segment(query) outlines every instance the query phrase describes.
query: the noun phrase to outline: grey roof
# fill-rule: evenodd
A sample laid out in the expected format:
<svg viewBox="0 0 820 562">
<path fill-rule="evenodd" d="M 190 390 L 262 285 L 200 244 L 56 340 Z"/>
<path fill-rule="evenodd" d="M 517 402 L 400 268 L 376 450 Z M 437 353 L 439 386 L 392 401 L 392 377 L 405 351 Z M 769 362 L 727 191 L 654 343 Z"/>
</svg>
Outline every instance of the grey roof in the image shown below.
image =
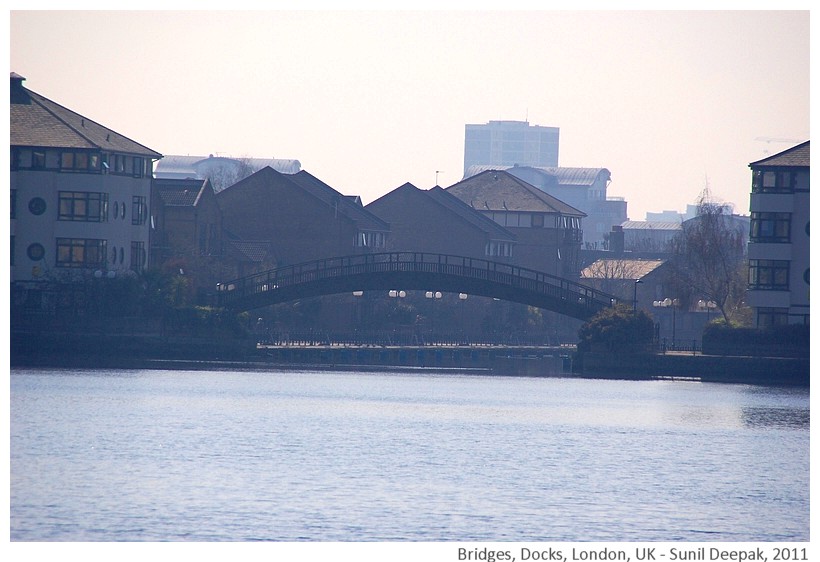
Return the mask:
<svg viewBox="0 0 820 562">
<path fill-rule="evenodd" d="M 488 170 L 450 186 L 446 190 L 474 208 L 481 211 L 540 212 L 570 216 L 585 217 L 585 213 L 567 204 L 553 196 L 537 188 L 506 171 L 498 170 Z"/>
<path fill-rule="evenodd" d="M 605 181 L 610 179 L 611 175 L 610 171 L 606 168 L 557 167 L 502 166 L 494 165 L 473 165 L 468 168 L 463 178 L 465 179 L 490 170 L 509 171 L 515 168 L 527 169 L 531 169 L 554 178 L 558 185 L 571 186 L 589 186 L 594 184 L 599 178 Z"/>
<path fill-rule="evenodd" d="M 582 270 L 579 276 L 583 279 L 639 279 L 650 273 L 665 263 L 666 260 L 654 259 L 648 260 L 621 258 L 603 258 L 597 260 Z"/>
<path fill-rule="evenodd" d="M 11 72 L 10 81 L 10 106 L 10 146 L 45 147 L 72 149 L 91 149 L 137 155 L 153 159 L 163 158 L 161 154 L 118 133 L 43 96 L 25 88 L 22 84 L 24 78 Z"/>
<path fill-rule="evenodd" d="M 471 224 L 486 232 L 494 239 L 502 239 L 515 240 L 515 236 L 511 232 L 469 205 L 454 195 L 449 193 L 440 187 L 436 186 L 425 192 L 431 199 Z"/>
<path fill-rule="evenodd" d="M 377 208 L 381 202 L 389 200 L 401 192 L 408 193 L 416 197 L 423 197 L 446 210 L 450 214 L 454 215 L 454 219 L 459 219 L 482 231 L 495 240 L 506 240 L 515 241 L 515 236 L 511 232 L 477 210 L 471 207 L 457 197 L 438 186 L 432 188 L 428 190 L 423 190 L 408 182 L 368 204 L 367 208 Z"/>
<path fill-rule="evenodd" d="M 164 205 L 169 206 L 196 206 L 199 202 L 204 191 L 210 187 L 209 180 L 189 179 L 164 179 L 160 180 L 154 180 L 154 188 L 157 195 Z"/>
<path fill-rule="evenodd" d="M 230 240 L 226 240 L 226 243 L 242 261 L 261 263 L 265 262 L 269 257 L 271 253 L 271 243 L 266 241 Z"/>
<path fill-rule="evenodd" d="M 659 221 L 624 221 L 621 225 L 624 230 L 659 230 L 678 231 L 682 230 L 681 222 Z"/>
<path fill-rule="evenodd" d="M 357 223 L 357 227 L 362 230 L 389 231 L 389 225 L 371 212 L 364 208 L 356 199 L 343 195 L 306 171 L 302 170 L 295 174 L 286 176 L 291 181 L 315 197 L 331 207 L 335 206 L 338 211 Z"/>
<path fill-rule="evenodd" d="M 749 164 L 750 167 L 762 167 L 766 166 L 787 167 L 810 167 L 810 140 L 779 153 Z"/>
</svg>

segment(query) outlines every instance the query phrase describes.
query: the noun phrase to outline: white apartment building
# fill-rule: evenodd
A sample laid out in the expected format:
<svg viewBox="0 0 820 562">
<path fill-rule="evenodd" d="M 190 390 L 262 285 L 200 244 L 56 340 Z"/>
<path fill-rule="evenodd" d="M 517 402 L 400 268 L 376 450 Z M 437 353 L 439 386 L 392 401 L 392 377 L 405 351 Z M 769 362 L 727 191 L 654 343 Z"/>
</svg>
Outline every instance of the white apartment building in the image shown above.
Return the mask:
<svg viewBox="0 0 820 562">
<path fill-rule="evenodd" d="M 44 286 L 72 282 L 89 276 L 109 278 L 147 268 L 150 228 L 149 206 L 153 163 L 163 155 L 23 87 L 24 78 L 12 72 L 10 76 L 10 113 L 11 279 L 13 304 L 28 300 L 30 307 L 35 308 Z"/>
<path fill-rule="evenodd" d="M 752 171 L 752 190 L 750 200 L 750 234 L 748 246 L 749 272 L 748 303 L 754 309 L 757 327 L 781 324 L 809 324 L 809 236 L 810 142 L 806 142 L 748 165 Z"/>
</svg>

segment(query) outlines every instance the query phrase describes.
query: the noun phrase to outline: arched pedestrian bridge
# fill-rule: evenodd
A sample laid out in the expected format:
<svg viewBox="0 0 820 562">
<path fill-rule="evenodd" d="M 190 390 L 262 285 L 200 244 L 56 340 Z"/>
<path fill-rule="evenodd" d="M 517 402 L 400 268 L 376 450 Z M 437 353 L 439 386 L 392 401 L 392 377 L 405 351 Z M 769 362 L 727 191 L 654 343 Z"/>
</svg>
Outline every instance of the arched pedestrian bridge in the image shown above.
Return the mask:
<svg viewBox="0 0 820 562">
<path fill-rule="evenodd" d="M 616 300 L 613 296 L 564 278 L 533 270 L 493 261 L 452 255 L 412 252 L 392 252 L 328 258 L 274 269 L 217 285 L 218 305 L 233 310 L 248 310 L 304 298 L 357 291 L 380 290 L 414 290 L 458 292 L 516 302 L 552 311 L 585 321 L 602 309 L 613 305 Z"/>
</svg>

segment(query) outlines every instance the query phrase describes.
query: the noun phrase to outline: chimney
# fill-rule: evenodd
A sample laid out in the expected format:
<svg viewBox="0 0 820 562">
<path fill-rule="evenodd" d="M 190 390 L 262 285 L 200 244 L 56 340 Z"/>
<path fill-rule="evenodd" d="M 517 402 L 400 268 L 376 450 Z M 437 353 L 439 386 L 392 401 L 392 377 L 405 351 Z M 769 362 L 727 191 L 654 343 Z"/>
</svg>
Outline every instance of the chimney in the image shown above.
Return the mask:
<svg viewBox="0 0 820 562">
<path fill-rule="evenodd" d="M 10 104 L 30 104 L 31 102 L 28 92 L 23 86 L 22 82 L 26 79 L 14 72 L 10 72 Z"/>
<path fill-rule="evenodd" d="M 624 244 L 625 246 L 623 227 L 620 225 L 613 225 L 610 235 L 610 241 L 609 247 L 610 251 L 618 255 L 624 254 Z"/>
</svg>

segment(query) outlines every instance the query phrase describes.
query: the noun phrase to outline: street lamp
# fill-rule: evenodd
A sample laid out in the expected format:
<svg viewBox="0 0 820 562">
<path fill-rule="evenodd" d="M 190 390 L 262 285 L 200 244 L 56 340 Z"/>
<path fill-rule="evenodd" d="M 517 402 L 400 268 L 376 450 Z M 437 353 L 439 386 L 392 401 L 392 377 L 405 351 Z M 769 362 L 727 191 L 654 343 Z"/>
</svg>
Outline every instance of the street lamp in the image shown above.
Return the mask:
<svg viewBox="0 0 820 562">
<path fill-rule="evenodd" d="M 707 324 L 710 321 L 711 311 L 717 307 L 717 304 L 713 301 L 706 301 L 702 299 L 697 302 L 698 309 L 702 311 L 706 309 L 707 315 Z"/>
<path fill-rule="evenodd" d="M 459 293 L 458 296 L 459 301 L 462 303 L 459 308 L 460 308 L 460 322 L 462 334 L 462 339 L 466 342 L 466 335 L 465 337 L 466 332 L 464 320 L 464 308 L 465 302 L 468 297 L 467 293 Z"/>
<path fill-rule="evenodd" d="M 634 286 L 633 301 L 633 314 L 636 314 L 637 310 L 637 290 L 638 284 L 640 284 L 644 282 L 639 278 L 635 280 Z"/>
<path fill-rule="evenodd" d="M 441 299 L 443 295 L 440 291 L 425 291 L 425 298 L 430 299 L 431 304 L 430 307 L 430 334 L 431 344 L 434 338 L 436 329 L 436 325 L 433 302 L 437 299 Z"/>
<path fill-rule="evenodd" d="M 678 299 L 671 299 L 667 297 L 663 300 L 653 301 L 653 307 L 666 308 L 672 308 L 672 348 L 676 347 L 675 346 L 676 332 L 676 309 L 679 303 Z"/>
</svg>

